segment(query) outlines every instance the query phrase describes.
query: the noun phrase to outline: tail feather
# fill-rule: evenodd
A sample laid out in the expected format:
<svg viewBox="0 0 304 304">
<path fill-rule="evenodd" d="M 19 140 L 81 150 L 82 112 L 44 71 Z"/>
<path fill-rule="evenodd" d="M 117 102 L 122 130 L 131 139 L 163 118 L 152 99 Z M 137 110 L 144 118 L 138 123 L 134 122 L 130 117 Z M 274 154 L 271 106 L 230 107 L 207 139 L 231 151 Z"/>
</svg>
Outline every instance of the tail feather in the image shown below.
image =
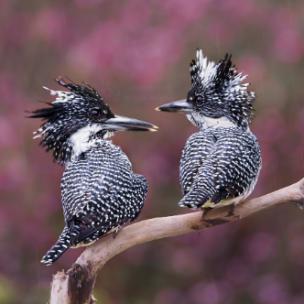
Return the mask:
<svg viewBox="0 0 304 304">
<path fill-rule="evenodd" d="M 202 174 L 198 173 L 190 189 L 180 201 L 178 204 L 181 207 L 186 207 L 196 209 L 202 207 L 204 207 L 204 204 L 210 200 L 216 192 L 214 185 L 213 179 L 209 177 L 209 175 L 201 173 Z"/>
<path fill-rule="evenodd" d="M 49 266 L 57 260 L 71 245 L 71 238 L 72 236 L 70 235 L 68 227 L 65 227 L 62 232 L 57 241 L 51 248 L 42 258 L 41 263 L 46 265 Z"/>
<path fill-rule="evenodd" d="M 200 207 L 209 200 L 210 196 L 205 194 L 201 192 L 194 191 L 190 191 L 179 201 L 178 205 L 181 207 L 186 207 L 195 209 Z"/>
</svg>

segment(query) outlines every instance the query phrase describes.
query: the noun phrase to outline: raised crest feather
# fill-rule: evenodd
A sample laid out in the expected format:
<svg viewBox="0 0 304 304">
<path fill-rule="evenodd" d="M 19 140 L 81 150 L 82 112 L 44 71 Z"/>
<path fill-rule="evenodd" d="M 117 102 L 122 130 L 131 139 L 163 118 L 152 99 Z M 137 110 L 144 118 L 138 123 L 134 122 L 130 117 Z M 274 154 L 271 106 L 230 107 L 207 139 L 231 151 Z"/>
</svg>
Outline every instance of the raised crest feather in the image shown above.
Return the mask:
<svg viewBox="0 0 304 304">
<path fill-rule="evenodd" d="M 193 83 L 197 82 L 198 81 L 202 83 L 204 85 L 206 85 L 215 77 L 216 73 L 216 64 L 212 61 L 208 61 L 207 57 L 204 56 L 202 51 L 201 49 L 197 49 L 196 54 L 196 59 L 191 62 L 190 67 L 190 71 L 192 82 Z"/>
<path fill-rule="evenodd" d="M 105 104 L 103 99 L 95 89 L 86 84 L 78 84 L 65 81 L 61 76 L 55 80 L 59 85 L 67 89 L 66 91 L 60 90 L 55 90 L 44 87 L 54 98 L 53 102 L 46 102 L 44 107 L 32 111 L 28 117 L 42 119 L 43 123 L 33 134 L 33 138 L 41 138 L 40 144 L 48 151 L 51 151 L 55 160 L 61 164 L 70 158 L 72 150 L 70 139 L 72 135 L 79 129 L 91 124 L 93 119 L 89 114 L 91 109 L 97 110 L 97 119 L 101 120 L 100 117 L 109 118 L 114 116 L 107 104 Z"/>
<path fill-rule="evenodd" d="M 200 103 L 194 103 L 197 107 L 205 111 L 210 107 L 212 107 L 214 112 L 217 109 L 227 110 L 230 116 L 237 124 L 246 126 L 252 115 L 253 109 L 254 93 L 248 90 L 248 83 L 243 82 L 247 76 L 240 73 L 232 62 L 232 55 L 227 53 L 224 58 L 220 60 L 216 63 L 210 60 L 204 55 L 202 49 L 197 49 L 195 59 L 190 62 L 190 72 L 192 87 L 190 91 L 193 99 L 200 100 Z M 219 113 L 213 115 L 219 115 Z"/>
</svg>

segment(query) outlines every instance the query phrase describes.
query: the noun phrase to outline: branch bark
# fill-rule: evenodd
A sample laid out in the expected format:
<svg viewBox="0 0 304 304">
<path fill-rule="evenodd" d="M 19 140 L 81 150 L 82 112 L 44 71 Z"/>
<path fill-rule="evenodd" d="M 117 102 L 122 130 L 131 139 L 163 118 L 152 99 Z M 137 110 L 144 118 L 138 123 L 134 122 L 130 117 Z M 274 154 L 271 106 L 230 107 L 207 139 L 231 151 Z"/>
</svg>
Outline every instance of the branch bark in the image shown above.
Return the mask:
<svg viewBox="0 0 304 304">
<path fill-rule="evenodd" d="M 56 273 L 53 278 L 51 290 L 50 304 L 94 304 L 93 290 L 97 274 L 108 261 L 117 255 L 131 247 L 148 242 L 159 239 L 181 235 L 213 226 L 238 220 L 270 207 L 285 203 L 293 203 L 304 204 L 304 178 L 298 182 L 286 187 L 260 197 L 245 201 L 237 205 L 232 212 L 231 208 L 226 207 L 210 210 L 202 216 L 202 211 L 191 212 L 186 214 L 155 218 L 141 221 L 130 225 L 121 230 L 118 235 L 114 238 L 110 235 L 98 241 L 90 247 L 86 248 L 69 270 Z"/>
</svg>

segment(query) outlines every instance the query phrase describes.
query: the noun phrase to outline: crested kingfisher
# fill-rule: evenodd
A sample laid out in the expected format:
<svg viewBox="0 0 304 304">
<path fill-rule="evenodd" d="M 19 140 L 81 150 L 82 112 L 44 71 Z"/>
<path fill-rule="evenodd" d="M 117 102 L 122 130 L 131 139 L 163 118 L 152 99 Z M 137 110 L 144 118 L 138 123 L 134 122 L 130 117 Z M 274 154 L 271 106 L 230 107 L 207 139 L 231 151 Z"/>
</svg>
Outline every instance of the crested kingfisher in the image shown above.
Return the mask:
<svg viewBox="0 0 304 304">
<path fill-rule="evenodd" d="M 51 90 L 46 88 L 54 98 L 53 102 L 49 103 L 47 107 L 35 110 L 29 117 L 42 119 L 42 125 L 34 134 L 34 138 L 42 138 L 40 143 L 46 150 L 51 152 L 55 160 L 64 166 L 64 171 L 61 183 L 61 195 L 64 217 L 64 228 L 57 241 L 40 261 L 44 264 L 49 265 L 56 261 L 68 248 L 89 245 L 106 234 L 117 230 L 123 225 L 127 224 L 136 219 L 142 209 L 147 192 L 147 182 L 144 176 L 133 173 L 132 165 L 125 153 L 108 139 L 117 131 L 156 131 L 158 127 L 147 122 L 114 114 L 102 97 L 95 89 L 88 85 L 67 82 L 61 78 L 57 81 L 65 90 Z"/>
<path fill-rule="evenodd" d="M 233 206 L 248 197 L 255 187 L 261 167 L 261 153 L 258 141 L 249 126 L 252 117 L 255 94 L 248 90 L 248 83 L 243 83 L 247 76 L 238 72 L 231 60 L 231 55 L 227 55 L 217 63 L 208 60 L 200 49 L 196 51 L 196 57 L 190 64 L 191 87 L 185 99 L 176 101 L 159 106 L 156 110 L 171 112 L 183 112 L 191 123 L 200 130 L 189 137 L 183 150 L 180 162 L 180 180 L 183 196 L 178 204 L 182 207 L 197 208 L 213 208 L 228 205 Z"/>
</svg>

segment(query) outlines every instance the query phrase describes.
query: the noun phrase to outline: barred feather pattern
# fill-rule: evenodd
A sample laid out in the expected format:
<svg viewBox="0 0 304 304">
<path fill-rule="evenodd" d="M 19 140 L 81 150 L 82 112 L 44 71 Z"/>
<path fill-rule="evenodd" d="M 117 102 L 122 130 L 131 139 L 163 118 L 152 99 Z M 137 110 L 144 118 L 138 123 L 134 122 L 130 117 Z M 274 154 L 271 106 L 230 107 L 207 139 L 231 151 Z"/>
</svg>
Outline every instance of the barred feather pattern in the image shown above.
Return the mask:
<svg viewBox="0 0 304 304">
<path fill-rule="evenodd" d="M 131 163 L 121 149 L 107 140 L 98 139 L 94 147 L 89 150 L 78 157 L 66 163 L 61 185 L 62 202 L 65 220 L 65 227 L 55 246 L 42 258 L 42 263 L 49 265 L 59 258 L 62 253 L 69 247 L 76 247 L 90 244 L 102 236 L 115 229 L 134 220 L 139 214 L 143 206 L 147 191 L 147 184 L 146 180 L 143 176 L 133 173 Z"/>
<path fill-rule="evenodd" d="M 257 180 L 261 167 L 261 153 L 259 145 L 254 135 L 249 128 L 247 130 L 237 127 L 230 127 L 228 128 L 205 128 L 194 134 L 188 139 L 183 151 L 180 163 L 180 180 L 184 196 L 178 204 L 182 207 L 187 207 L 194 208 L 216 206 L 223 201 L 237 198 L 244 199 L 252 192 Z"/>
</svg>

